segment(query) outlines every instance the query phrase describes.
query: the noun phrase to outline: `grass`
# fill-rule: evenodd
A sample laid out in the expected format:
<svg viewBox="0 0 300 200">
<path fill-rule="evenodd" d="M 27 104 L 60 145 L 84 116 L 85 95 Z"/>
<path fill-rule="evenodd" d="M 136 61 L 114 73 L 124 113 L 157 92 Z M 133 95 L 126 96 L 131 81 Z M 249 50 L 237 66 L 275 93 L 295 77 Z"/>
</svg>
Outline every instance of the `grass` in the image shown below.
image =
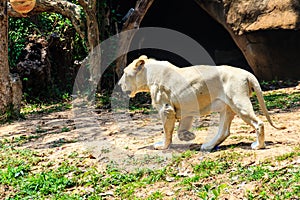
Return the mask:
<svg viewBox="0 0 300 200">
<path fill-rule="evenodd" d="M 49 104 L 39 103 L 29 104 L 25 104 L 21 109 L 20 113 L 23 115 L 33 114 L 50 113 L 67 110 L 72 108 L 72 104 L 69 102 L 60 102 L 62 103 Z"/>
<path fill-rule="evenodd" d="M 298 160 L 300 156 L 300 146 L 296 148 L 291 152 L 260 163 L 248 165 L 241 163 L 241 158 L 246 157 L 251 157 L 255 158 L 255 154 L 241 154 L 230 150 L 219 154 L 214 158 L 206 157 L 200 161 L 196 158 L 201 156 L 201 152 L 191 151 L 187 151 L 177 156 L 174 156 L 171 162 L 164 167 L 155 170 L 147 169 L 137 169 L 130 172 L 122 170 L 114 163 L 109 163 L 104 170 L 97 169 L 97 162 L 91 165 L 87 153 L 72 152 L 68 155 L 64 155 L 61 159 L 53 161 L 49 159 L 53 152 L 41 153 L 26 149 L 19 149 L 17 144 L 12 144 L 2 140 L 0 144 L 0 190 L 6 188 L 4 193 L 0 194 L 0 199 L 105 199 L 108 195 L 115 199 L 167 199 L 166 192 L 159 189 L 149 192 L 146 188 L 160 184 L 167 185 L 172 183 L 172 187 L 168 188 L 174 196 L 185 193 L 188 194 L 193 194 L 195 198 L 204 199 L 218 199 L 234 190 L 242 184 L 250 184 L 257 185 L 251 190 L 247 190 L 244 197 L 248 199 L 278 199 L 295 198 L 300 195 L 300 173 Z M 185 166 L 188 170 L 185 174 L 179 173 L 180 169 Z M 136 196 L 137 193 L 143 193 L 144 197 Z"/>
<path fill-rule="evenodd" d="M 300 175 L 299 166 L 297 167 L 290 165 L 286 166 L 286 168 L 272 170 L 268 164 L 262 164 L 262 165 L 247 167 L 242 167 L 232 174 L 238 175 L 240 181 L 248 183 L 251 182 L 257 183 L 258 187 L 256 187 L 254 191 L 248 191 L 248 198 L 257 198 L 261 199 L 262 198 L 266 199 L 270 198 L 275 199 L 287 199 L 299 197 L 300 193 L 300 189 L 299 185 Z"/>
<path fill-rule="evenodd" d="M 298 107 L 300 106 L 300 92 L 295 92 L 290 94 L 276 91 L 272 92 L 270 92 L 266 94 L 264 94 L 264 97 L 266 105 L 269 110 L 276 109 L 286 110 L 289 109 L 293 108 Z M 252 98 L 252 102 L 255 110 L 259 110 L 259 105 L 256 96 L 255 96 L 253 97 Z"/>
</svg>

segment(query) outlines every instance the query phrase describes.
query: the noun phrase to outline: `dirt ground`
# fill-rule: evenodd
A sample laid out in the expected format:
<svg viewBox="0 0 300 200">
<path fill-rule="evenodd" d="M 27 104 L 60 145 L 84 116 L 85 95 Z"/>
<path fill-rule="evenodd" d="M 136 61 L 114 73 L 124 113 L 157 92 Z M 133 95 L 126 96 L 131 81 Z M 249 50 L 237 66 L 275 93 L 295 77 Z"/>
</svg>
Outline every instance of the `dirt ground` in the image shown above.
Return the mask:
<svg viewBox="0 0 300 200">
<path fill-rule="evenodd" d="M 114 113 L 103 110 L 94 111 L 86 108 L 79 111 L 75 109 L 47 114 L 37 114 L 27 116 L 26 120 L 18 121 L 0 126 L 0 139 L 6 138 L 11 141 L 15 138 L 30 137 L 30 139 L 25 141 L 20 148 L 26 148 L 41 152 L 46 151 L 52 151 L 50 159 L 56 160 L 73 152 L 86 152 L 92 159 L 101 168 L 112 162 L 116 163 L 120 167 L 128 171 L 138 168 L 158 168 L 166 165 L 173 156 L 189 149 L 198 149 L 202 143 L 213 137 L 217 130 L 218 122 L 218 114 L 214 114 L 195 119 L 192 130 L 197 134 L 196 140 L 189 142 L 183 142 L 178 139 L 175 130 L 172 146 L 167 150 L 153 150 L 152 143 L 162 140 L 162 125 L 157 113 L 149 114 L 145 114 L 142 112 L 124 112 Z M 212 153 L 204 153 L 198 158 L 217 155 L 221 152 L 225 152 L 232 147 L 239 153 L 256 153 L 255 160 L 248 161 L 249 157 L 244 157 L 244 162 L 255 162 L 290 152 L 296 146 L 300 144 L 299 136 L 300 128 L 300 108 L 298 107 L 287 111 L 277 110 L 270 111 L 273 120 L 276 124 L 288 127 L 283 130 L 277 130 L 270 126 L 263 115 L 258 115 L 265 123 L 266 140 L 267 148 L 263 150 L 252 150 L 250 146 L 255 139 L 255 133 L 253 129 L 242 121 L 239 117 L 235 117 L 231 129 L 231 136 Z M 285 90 L 300 91 L 300 86 Z"/>
</svg>

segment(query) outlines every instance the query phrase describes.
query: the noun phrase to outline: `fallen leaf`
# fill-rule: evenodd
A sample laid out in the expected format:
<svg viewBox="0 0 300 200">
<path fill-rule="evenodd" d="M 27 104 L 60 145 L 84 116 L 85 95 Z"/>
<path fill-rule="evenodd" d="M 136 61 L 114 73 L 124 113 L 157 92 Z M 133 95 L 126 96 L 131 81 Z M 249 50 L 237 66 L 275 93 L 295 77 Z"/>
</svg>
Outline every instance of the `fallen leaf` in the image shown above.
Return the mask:
<svg viewBox="0 0 300 200">
<path fill-rule="evenodd" d="M 91 154 L 89 154 L 88 157 L 90 159 L 96 159 L 96 157 Z"/>
</svg>

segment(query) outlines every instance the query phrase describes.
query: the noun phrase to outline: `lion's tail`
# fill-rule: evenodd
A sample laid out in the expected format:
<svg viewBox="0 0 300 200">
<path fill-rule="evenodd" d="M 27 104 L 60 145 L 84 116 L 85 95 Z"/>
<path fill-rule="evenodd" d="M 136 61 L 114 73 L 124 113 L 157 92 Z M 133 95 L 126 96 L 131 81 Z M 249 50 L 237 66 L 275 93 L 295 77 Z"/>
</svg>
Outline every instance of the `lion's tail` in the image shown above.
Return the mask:
<svg viewBox="0 0 300 200">
<path fill-rule="evenodd" d="M 248 77 L 248 83 L 249 81 L 250 90 L 252 87 L 255 92 L 259 103 L 263 113 L 267 119 L 271 126 L 272 126 L 277 129 L 284 129 L 287 127 L 279 127 L 275 125 L 274 124 L 272 121 L 267 109 L 263 96 L 261 88 L 258 81 L 255 77 L 255 76 L 251 74 L 252 75 Z"/>
</svg>

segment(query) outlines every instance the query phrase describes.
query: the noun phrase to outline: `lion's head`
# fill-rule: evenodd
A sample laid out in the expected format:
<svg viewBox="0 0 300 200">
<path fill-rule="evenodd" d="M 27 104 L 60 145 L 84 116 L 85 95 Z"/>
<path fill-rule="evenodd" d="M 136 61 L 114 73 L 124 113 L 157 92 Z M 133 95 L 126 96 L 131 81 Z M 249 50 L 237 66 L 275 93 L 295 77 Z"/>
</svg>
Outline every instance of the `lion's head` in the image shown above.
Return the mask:
<svg viewBox="0 0 300 200">
<path fill-rule="evenodd" d="M 124 69 L 124 73 L 119 81 L 119 84 L 124 92 L 129 93 L 129 97 L 134 97 L 137 93 L 142 92 L 148 92 L 149 90 L 148 86 L 147 85 L 147 81 L 145 64 L 148 60 L 147 56 L 143 55 L 131 63 Z"/>
</svg>

